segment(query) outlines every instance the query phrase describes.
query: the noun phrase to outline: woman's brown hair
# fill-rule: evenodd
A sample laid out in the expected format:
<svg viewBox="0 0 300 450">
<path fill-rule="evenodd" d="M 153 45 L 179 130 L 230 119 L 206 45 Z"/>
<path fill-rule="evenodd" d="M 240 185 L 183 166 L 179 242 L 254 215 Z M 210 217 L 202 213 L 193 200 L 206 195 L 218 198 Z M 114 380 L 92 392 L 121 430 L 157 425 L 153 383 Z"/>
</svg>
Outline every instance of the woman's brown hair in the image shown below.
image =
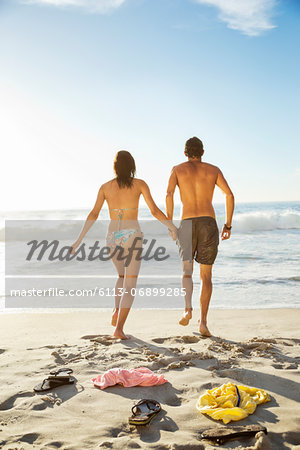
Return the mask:
<svg viewBox="0 0 300 450">
<path fill-rule="evenodd" d="M 125 187 L 132 187 L 132 182 L 136 172 L 136 168 L 134 159 L 131 154 L 127 151 L 122 150 L 117 153 L 114 162 L 114 171 L 116 175 L 116 179 L 120 188 Z"/>
</svg>

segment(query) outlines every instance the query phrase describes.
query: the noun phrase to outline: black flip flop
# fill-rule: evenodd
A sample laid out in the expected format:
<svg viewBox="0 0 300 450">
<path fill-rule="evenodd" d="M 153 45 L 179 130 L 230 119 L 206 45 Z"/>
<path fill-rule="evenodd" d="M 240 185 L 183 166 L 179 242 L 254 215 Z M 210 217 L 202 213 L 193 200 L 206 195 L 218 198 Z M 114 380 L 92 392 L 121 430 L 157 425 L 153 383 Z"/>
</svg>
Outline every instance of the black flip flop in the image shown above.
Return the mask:
<svg viewBox="0 0 300 450">
<path fill-rule="evenodd" d="M 132 415 L 129 419 L 129 424 L 137 426 L 142 425 L 146 425 L 161 411 L 161 407 L 160 403 L 154 400 L 146 399 L 141 399 L 137 404 L 132 407 Z"/>
<path fill-rule="evenodd" d="M 40 383 L 34 387 L 34 391 L 37 392 L 42 392 L 51 390 L 60 386 L 71 384 L 73 384 L 75 380 L 75 378 L 70 376 L 64 377 L 59 377 L 51 376 L 49 377 L 44 379 L 42 383 Z"/>
<path fill-rule="evenodd" d="M 50 375 L 54 375 L 55 376 L 59 375 L 63 373 L 65 373 L 69 375 L 74 372 L 73 371 L 71 368 L 59 368 L 59 369 L 51 371 L 50 370 Z"/>
<path fill-rule="evenodd" d="M 250 425 L 246 426 L 218 427 L 206 430 L 201 433 L 201 438 L 217 444 L 222 444 L 232 439 L 237 439 L 243 437 L 248 437 L 255 436 L 259 432 L 263 432 L 267 435 L 267 431 L 266 427 L 259 425 Z"/>
</svg>

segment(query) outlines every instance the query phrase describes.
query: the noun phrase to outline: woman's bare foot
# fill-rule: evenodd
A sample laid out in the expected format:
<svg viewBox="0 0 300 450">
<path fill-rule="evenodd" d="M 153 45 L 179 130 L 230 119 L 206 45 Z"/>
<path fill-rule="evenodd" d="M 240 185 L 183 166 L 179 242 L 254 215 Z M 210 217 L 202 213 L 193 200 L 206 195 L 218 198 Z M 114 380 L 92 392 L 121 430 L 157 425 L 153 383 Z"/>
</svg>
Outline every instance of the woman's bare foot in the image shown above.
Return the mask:
<svg viewBox="0 0 300 450">
<path fill-rule="evenodd" d="M 111 325 L 115 327 L 117 324 L 119 310 L 117 308 L 115 309 L 114 309 L 111 320 Z"/>
<path fill-rule="evenodd" d="M 202 323 L 199 322 L 201 321 L 198 321 L 199 325 L 199 331 L 201 335 L 206 337 L 210 337 L 212 336 L 206 324 Z"/>
<path fill-rule="evenodd" d="M 186 310 L 182 318 L 180 319 L 179 324 L 183 326 L 187 326 L 189 323 L 189 322 L 192 318 L 192 314 L 191 310 L 188 310 L 187 312 Z"/>
<path fill-rule="evenodd" d="M 122 340 L 126 340 L 130 338 L 128 337 L 124 334 L 123 330 L 116 329 L 114 333 L 114 337 Z"/>
</svg>

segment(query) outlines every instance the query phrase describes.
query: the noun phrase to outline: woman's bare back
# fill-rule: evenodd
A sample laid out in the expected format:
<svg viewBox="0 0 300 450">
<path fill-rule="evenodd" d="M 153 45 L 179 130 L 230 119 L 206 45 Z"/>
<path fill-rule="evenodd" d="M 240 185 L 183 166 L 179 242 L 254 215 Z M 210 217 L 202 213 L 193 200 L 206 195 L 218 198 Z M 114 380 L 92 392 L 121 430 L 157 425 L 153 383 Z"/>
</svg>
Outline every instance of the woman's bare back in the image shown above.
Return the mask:
<svg viewBox="0 0 300 450">
<path fill-rule="evenodd" d="M 138 216 L 139 199 L 142 192 L 141 187 L 141 180 L 137 179 L 132 179 L 132 187 L 124 187 L 120 188 L 118 184 L 116 179 L 113 179 L 102 185 L 104 196 L 109 208 L 110 217 L 112 220 L 116 220 L 120 218 L 120 211 L 122 214 L 122 220 L 136 220 Z"/>
</svg>

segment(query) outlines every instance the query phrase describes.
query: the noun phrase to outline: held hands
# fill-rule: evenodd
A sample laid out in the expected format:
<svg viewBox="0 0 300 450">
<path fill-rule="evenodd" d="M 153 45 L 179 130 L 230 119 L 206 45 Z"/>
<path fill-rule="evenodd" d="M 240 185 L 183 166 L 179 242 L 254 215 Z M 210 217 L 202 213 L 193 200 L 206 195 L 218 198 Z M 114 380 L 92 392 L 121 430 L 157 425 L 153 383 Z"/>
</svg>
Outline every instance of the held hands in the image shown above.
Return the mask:
<svg viewBox="0 0 300 450">
<path fill-rule="evenodd" d="M 226 240 L 230 238 L 231 234 L 231 226 L 229 229 L 225 224 L 222 231 L 221 238 L 222 240 Z"/>
<path fill-rule="evenodd" d="M 174 228 L 170 229 L 169 230 L 169 234 L 174 241 L 177 239 L 177 231 L 178 231 L 176 227 L 174 225 Z"/>
<path fill-rule="evenodd" d="M 77 248 L 81 243 L 82 242 L 78 240 L 73 244 L 71 246 L 71 255 L 74 255 Z"/>
</svg>

